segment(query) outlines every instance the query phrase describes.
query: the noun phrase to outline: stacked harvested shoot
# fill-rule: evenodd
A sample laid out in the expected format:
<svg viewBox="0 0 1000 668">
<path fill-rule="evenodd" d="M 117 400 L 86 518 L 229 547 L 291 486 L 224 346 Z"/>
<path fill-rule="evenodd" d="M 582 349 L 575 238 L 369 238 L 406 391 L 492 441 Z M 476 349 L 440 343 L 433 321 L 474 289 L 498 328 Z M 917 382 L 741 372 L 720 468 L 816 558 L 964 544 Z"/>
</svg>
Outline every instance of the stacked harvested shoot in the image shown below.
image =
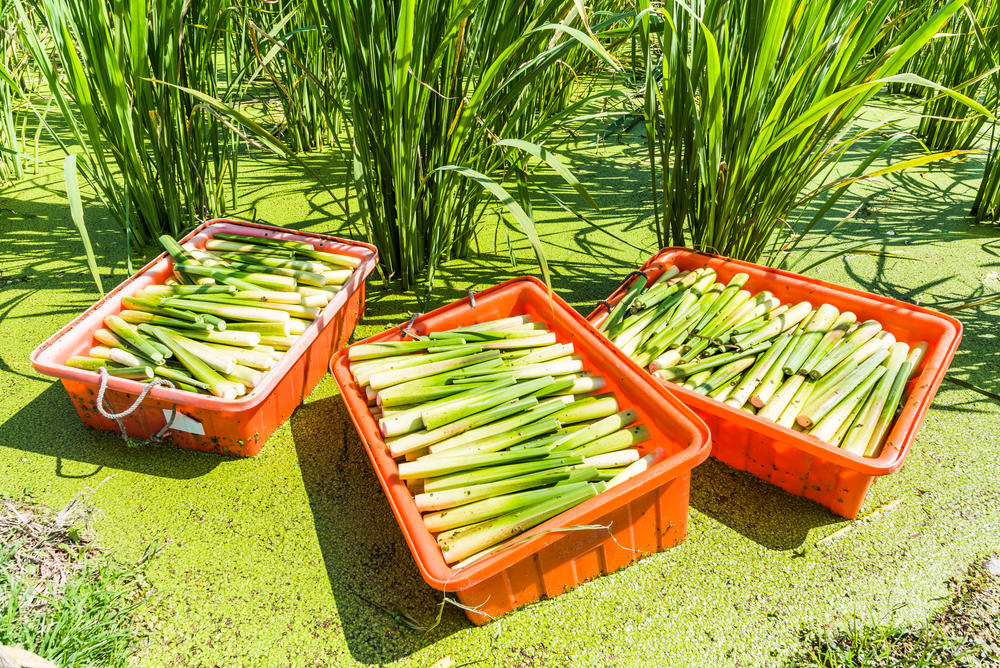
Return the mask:
<svg viewBox="0 0 1000 668">
<path fill-rule="evenodd" d="M 271 367 L 288 350 L 343 286 L 360 262 L 352 256 L 320 251 L 308 242 L 218 233 L 206 243 L 206 250 L 181 245 L 166 235 L 159 239 L 171 257 L 173 277 L 158 285 L 145 286 L 130 297 L 122 297 L 122 312 L 105 318 L 104 327 L 93 334 L 97 345 L 85 356 L 71 357 L 65 365 L 90 370 L 105 367 L 110 375 L 148 382 L 157 376 L 169 380 L 179 389 L 232 400 L 246 394 L 262 382 Z"/>
<path fill-rule="evenodd" d="M 724 286 L 713 269 L 703 268 L 688 272 L 671 267 L 645 290 L 643 280 L 636 279 L 599 328 L 617 347 L 660 379 L 678 383 L 691 390 L 865 457 L 878 458 L 909 381 L 915 376 L 928 347 L 924 342 L 911 347 L 899 342 L 874 319 L 858 323 L 856 315 L 827 304 L 783 304 L 769 291 L 753 294 L 744 288 L 750 276 L 738 273 Z"/>
<path fill-rule="evenodd" d="M 634 410 L 623 410 L 614 396 L 597 394 L 605 389 L 605 379 L 588 374 L 573 345 L 556 343 L 555 335 L 526 316 L 515 316 L 435 333 L 422 340 L 360 344 L 348 349 L 352 377 L 367 396 L 369 408 L 390 451 L 399 462 L 399 477 L 406 482 L 427 529 L 434 534 L 447 562 L 461 568 L 490 553 L 523 532 L 640 473 L 666 456 L 663 450 L 639 452 L 651 433 Z"/>
</svg>

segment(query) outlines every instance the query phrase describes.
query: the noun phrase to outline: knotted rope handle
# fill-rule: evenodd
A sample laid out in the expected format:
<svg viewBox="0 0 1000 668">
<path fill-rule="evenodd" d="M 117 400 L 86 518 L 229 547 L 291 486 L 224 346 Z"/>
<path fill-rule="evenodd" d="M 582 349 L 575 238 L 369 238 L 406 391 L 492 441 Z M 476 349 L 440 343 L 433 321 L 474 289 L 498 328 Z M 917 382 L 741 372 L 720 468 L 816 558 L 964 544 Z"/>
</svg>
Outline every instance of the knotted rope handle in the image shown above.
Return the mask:
<svg viewBox="0 0 1000 668">
<path fill-rule="evenodd" d="M 119 413 L 112 413 L 105 409 L 105 396 L 109 375 L 105 367 L 100 367 L 98 371 L 100 381 L 97 399 L 97 411 L 105 418 L 115 420 L 120 429 L 123 440 L 128 441 L 126 429 L 121 419 L 131 415 L 139 406 L 155 386 L 163 386 L 174 390 L 174 384 L 167 379 L 155 378 L 145 386 L 132 406 Z M 170 428 L 177 414 L 177 403 L 175 402 L 172 407 L 170 416 L 165 426 L 148 440 L 144 444 L 154 443 L 159 441 Z"/>
<path fill-rule="evenodd" d="M 395 325 L 398 330 L 406 336 L 409 336 L 415 340 L 425 340 L 427 337 L 419 335 L 411 331 L 411 328 L 416 318 L 424 314 L 422 313 L 414 313 L 406 325 Z"/>
</svg>

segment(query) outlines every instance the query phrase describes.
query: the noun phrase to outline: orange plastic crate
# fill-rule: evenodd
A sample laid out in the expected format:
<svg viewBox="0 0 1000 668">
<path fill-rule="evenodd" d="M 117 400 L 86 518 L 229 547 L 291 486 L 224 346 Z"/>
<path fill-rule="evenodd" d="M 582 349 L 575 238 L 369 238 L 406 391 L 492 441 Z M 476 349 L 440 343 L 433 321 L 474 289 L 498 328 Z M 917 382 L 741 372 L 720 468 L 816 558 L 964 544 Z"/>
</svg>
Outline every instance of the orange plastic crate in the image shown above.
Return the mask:
<svg viewBox="0 0 1000 668">
<path fill-rule="evenodd" d="M 377 265 L 377 250 L 371 245 L 329 236 L 222 219 L 205 222 L 179 241 L 204 248 L 204 242 L 218 232 L 312 242 L 320 250 L 330 250 L 360 258 L 361 263 L 350 279 L 307 330 L 265 376 L 264 381 L 245 396 L 233 401 L 155 386 L 134 413 L 122 419 L 129 436 L 147 440 L 165 426 L 174 403 L 179 412 L 164 439 L 178 447 L 235 456 L 253 456 L 318 383 L 326 371 L 331 354 L 346 345 L 364 311 L 365 279 Z M 161 283 L 171 274 L 172 260 L 163 253 L 34 350 L 29 358 L 37 371 L 60 379 L 85 425 L 94 429 L 120 431 L 115 421 L 102 417 L 96 408 L 100 376 L 94 372 L 64 366 L 65 360 L 74 355 L 86 355 L 93 346 L 93 333 L 101 327 L 105 317 L 121 312 L 121 300 L 148 285 Z M 110 377 L 105 397 L 113 413 L 122 412 L 133 404 L 145 385 L 133 380 Z"/>
<path fill-rule="evenodd" d="M 900 469 L 961 340 L 962 324 L 952 317 L 920 307 L 835 284 L 755 264 L 671 247 L 663 249 L 642 267 L 650 285 L 671 265 L 687 271 L 707 266 L 718 273 L 718 281 L 726 283 L 738 272 L 751 276 L 744 289 L 755 293 L 767 289 L 784 303 L 807 301 L 816 306 L 824 302 L 856 314 L 858 321 L 877 319 L 897 340 L 912 345 L 924 341 L 930 346 L 918 374 L 908 385 L 903 410 L 892 427 L 881 455 L 877 459 L 854 455 L 829 444 L 662 380 L 710 427 L 713 439 L 712 456 L 735 468 L 745 470 L 793 494 L 816 501 L 841 516 L 855 519 L 875 478 Z M 605 319 L 609 312 L 602 304 L 587 317 L 596 326 Z M 613 306 L 626 294 L 622 287 L 607 300 Z"/>
<path fill-rule="evenodd" d="M 528 531 L 517 545 L 462 570 L 447 565 L 433 535 L 426 529 L 407 486 L 398 477 L 398 468 L 368 410 L 365 392 L 353 381 L 346 349 L 331 360 L 332 372 L 424 580 L 441 591 L 456 592 L 461 603 L 477 610 L 466 613 L 478 625 L 528 603 L 556 595 L 598 575 L 611 573 L 648 554 L 672 547 L 686 538 L 691 468 L 707 459 L 710 435 L 705 425 L 667 390 L 633 364 L 558 296 L 550 294 L 536 278 L 516 278 L 475 295 L 475 309 L 467 298 L 417 318 L 410 330 L 419 335 L 521 314 L 546 323 L 561 344 L 572 342 L 588 370 L 607 379 L 607 391 L 615 394 L 622 410 L 635 408 L 653 436 L 643 447 L 647 452 L 663 446 L 670 457 L 644 473 Z M 404 338 L 398 327 L 361 342 L 396 341 Z M 562 531 L 558 529 L 580 525 L 610 525 L 610 532 L 603 529 Z"/>
</svg>

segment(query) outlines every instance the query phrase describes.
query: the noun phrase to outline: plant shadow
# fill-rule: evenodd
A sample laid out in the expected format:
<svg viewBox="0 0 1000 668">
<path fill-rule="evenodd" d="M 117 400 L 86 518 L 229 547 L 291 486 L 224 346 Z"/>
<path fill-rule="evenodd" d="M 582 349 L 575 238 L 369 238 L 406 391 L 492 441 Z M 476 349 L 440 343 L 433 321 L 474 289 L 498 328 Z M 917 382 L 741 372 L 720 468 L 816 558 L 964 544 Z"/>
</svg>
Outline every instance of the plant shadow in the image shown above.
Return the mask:
<svg viewBox="0 0 1000 668">
<path fill-rule="evenodd" d="M 54 458 L 54 475 L 61 478 L 88 479 L 94 478 L 103 472 L 123 470 L 156 477 L 176 479 L 193 479 L 207 474 L 228 459 L 221 456 L 180 449 L 170 445 L 145 445 L 141 447 L 129 447 L 118 433 L 91 430 L 84 426 L 60 384 L 52 384 L 0 426 L 0 448 L 9 448 Z"/>
<path fill-rule="evenodd" d="M 692 470 L 690 498 L 691 507 L 749 539 L 770 550 L 781 551 L 793 550 L 800 547 L 806 542 L 810 530 L 844 521 L 819 504 L 804 498 L 795 496 L 746 472 L 735 469 L 712 458 Z"/>
<path fill-rule="evenodd" d="M 360 663 L 378 665 L 397 660 L 471 625 L 462 611 L 453 606 L 445 606 L 439 623 L 428 631 L 411 628 L 403 619 L 409 618 L 424 628 L 434 625 L 443 604 L 443 594 L 424 583 L 341 397 L 336 395 L 301 405 L 291 417 L 291 427 L 299 463 L 322 554 L 347 645 L 353 658 Z"/>
</svg>

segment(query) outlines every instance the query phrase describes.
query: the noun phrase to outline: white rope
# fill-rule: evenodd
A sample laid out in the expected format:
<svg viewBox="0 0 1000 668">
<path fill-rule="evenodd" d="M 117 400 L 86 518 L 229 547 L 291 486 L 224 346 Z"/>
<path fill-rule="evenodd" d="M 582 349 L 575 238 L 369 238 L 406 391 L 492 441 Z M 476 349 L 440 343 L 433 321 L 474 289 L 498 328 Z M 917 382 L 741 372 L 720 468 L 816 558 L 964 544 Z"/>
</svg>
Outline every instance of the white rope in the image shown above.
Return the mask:
<svg viewBox="0 0 1000 668">
<path fill-rule="evenodd" d="M 105 418 L 115 420 L 120 429 L 123 440 L 128 440 L 126 429 L 121 419 L 131 415 L 139 406 L 154 386 L 163 386 L 173 390 L 175 386 L 169 380 L 158 378 L 154 379 L 147 384 L 131 407 L 119 413 L 112 413 L 105 409 L 105 395 L 109 375 L 105 367 L 100 367 L 98 371 L 100 382 L 97 400 L 97 410 Z M 157 442 L 169 430 L 177 414 L 177 404 L 173 403 L 170 416 L 165 426 L 145 443 Z"/>
</svg>

